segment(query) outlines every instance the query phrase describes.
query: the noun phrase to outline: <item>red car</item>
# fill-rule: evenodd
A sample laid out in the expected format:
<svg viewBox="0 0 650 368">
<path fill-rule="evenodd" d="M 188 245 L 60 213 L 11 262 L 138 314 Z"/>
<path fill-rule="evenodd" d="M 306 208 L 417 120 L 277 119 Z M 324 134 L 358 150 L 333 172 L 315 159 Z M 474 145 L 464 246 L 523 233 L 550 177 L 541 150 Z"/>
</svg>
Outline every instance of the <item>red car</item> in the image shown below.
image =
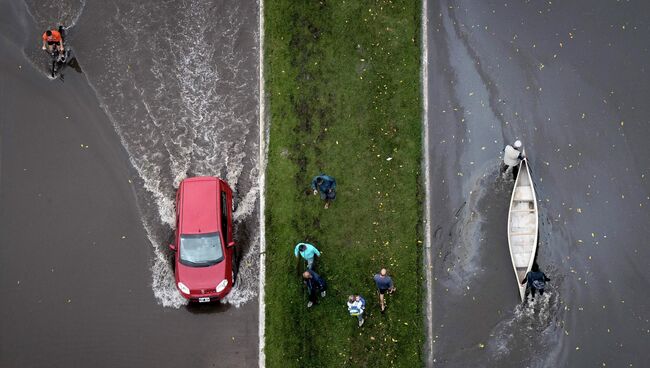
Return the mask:
<svg viewBox="0 0 650 368">
<path fill-rule="evenodd" d="M 175 256 L 175 278 L 177 287 L 183 296 L 191 301 L 208 302 L 221 299 L 231 291 L 233 280 L 234 241 L 232 231 L 232 191 L 225 181 L 214 177 L 194 177 L 183 180 L 179 187 L 176 198 L 176 230 L 175 241 L 170 246 Z"/>
</svg>

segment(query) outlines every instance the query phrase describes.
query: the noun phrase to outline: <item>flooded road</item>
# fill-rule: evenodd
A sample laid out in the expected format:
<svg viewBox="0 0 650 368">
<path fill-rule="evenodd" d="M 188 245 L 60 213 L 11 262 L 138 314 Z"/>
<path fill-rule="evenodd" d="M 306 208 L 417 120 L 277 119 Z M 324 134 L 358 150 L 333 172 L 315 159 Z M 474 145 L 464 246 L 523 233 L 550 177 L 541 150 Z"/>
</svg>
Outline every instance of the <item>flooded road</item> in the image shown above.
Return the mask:
<svg viewBox="0 0 650 368">
<path fill-rule="evenodd" d="M 115 367 L 150 366 L 248 367 L 257 365 L 258 199 L 257 2 L 213 1 L 94 2 L 76 1 L 1 1 L 0 43 L 6 54 L 1 62 L 0 159 L 0 231 L 3 235 L 0 259 L 0 293 L 4 302 L 0 310 L 0 367 L 79 366 Z M 242 265 L 233 291 L 225 302 L 210 306 L 187 306 L 174 287 L 168 241 L 173 232 L 173 200 L 178 183 L 186 176 L 215 175 L 227 179 L 235 193 L 235 236 Z M 40 49 L 40 33 L 62 22 L 70 26 L 67 39 L 84 73 L 64 68 L 64 81 L 48 79 L 47 60 Z"/>
<path fill-rule="evenodd" d="M 650 109 L 646 103 L 650 96 L 650 6 L 644 2 L 564 2 L 430 1 L 428 5 L 429 69 L 429 126 L 432 194 L 431 219 L 433 270 L 433 351 L 437 367 L 521 367 L 644 366 L 650 357 L 647 347 L 650 342 L 650 279 L 646 270 L 650 266 L 649 227 L 650 186 L 647 182 L 650 168 Z M 499 174 L 501 149 L 516 139 L 522 140 L 530 161 L 540 207 L 540 229 L 537 262 L 551 279 L 547 294 L 524 307 L 520 305 L 508 249 L 506 223 L 512 180 Z"/>
</svg>

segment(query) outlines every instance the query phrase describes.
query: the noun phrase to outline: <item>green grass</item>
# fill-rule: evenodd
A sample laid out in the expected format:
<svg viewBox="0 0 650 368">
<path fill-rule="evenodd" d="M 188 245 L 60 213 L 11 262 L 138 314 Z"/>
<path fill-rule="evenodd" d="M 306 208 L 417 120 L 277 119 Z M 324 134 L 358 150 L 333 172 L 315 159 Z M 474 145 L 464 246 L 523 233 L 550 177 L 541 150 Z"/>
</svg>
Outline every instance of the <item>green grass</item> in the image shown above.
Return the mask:
<svg viewBox="0 0 650 368">
<path fill-rule="evenodd" d="M 266 362 L 268 367 L 303 367 L 378 366 L 413 367 L 422 365 L 423 330 L 420 215 L 422 197 L 420 193 L 421 120 L 419 28 L 420 2 L 276 0 L 265 4 L 265 70 L 270 119 L 269 161 L 267 169 Z M 300 279 L 305 263 L 298 264 L 292 253 L 295 243 L 304 240 L 312 242 L 324 253 L 316 269 L 329 283 L 328 295 L 310 310 L 306 308 L 307 298 Z M 323 201 L 308 192 L 312 176 L 322 172 L 334 176 L 338 182 L 337 199 L 329 210 L 323 209 Z M 385 315 L 380 314 L 372 276 L 383 266 L 388 267 L 398 289 L 388 300 L 389 309 Z M 358 329 L 355 319 L 347 314 L 346 297 L 352 293 L 361 293 L 368 301 L 366 325 Z"/>
</svg>

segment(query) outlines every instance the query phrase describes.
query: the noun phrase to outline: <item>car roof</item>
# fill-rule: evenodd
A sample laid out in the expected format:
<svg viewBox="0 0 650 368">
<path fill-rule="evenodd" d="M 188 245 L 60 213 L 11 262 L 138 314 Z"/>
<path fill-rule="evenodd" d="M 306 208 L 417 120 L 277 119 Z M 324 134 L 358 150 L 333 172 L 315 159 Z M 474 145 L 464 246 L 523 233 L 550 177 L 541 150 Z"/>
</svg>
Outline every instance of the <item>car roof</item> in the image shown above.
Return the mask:
<svg viewBox="0 0 650 368">
<path fill-rule="evenodd" d="M 221 181 L 213 177 L 196 177 L 183 180 L 180 186 L 179 211 L 180 219 L 179 228 L 180 234 L 192 234 L 218 232 L 219 228 L 220 212 L 218 196 Z"/>
</svg>

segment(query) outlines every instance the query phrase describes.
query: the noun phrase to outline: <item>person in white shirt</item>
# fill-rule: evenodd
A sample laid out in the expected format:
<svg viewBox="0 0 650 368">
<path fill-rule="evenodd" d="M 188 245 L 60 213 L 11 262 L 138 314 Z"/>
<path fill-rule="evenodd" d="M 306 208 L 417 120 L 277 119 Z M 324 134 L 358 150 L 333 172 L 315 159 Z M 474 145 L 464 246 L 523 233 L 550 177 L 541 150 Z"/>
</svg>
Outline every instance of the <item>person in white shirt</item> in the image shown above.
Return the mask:
<svg viewBox="0 0 650 368">
<path fill-rule="evenodd" d="M 517 180 L 516 179 L 518 172 L 518 167 L 520 162 L 524 157 L 521 151 L 522 146 L 522 142 L 520 140 L 516 140 L 512 146 L 507 144 L 504 150 L 503 160 L 502 173 L 506 172 L 512 166 L 513 180 Z"/>
<path fill-rule="evenodd" d="M 363 325 L 365 321 L 363 314 L 365 310 L 366 303 L 364 298 L 360 295 L 350 295 L 347 302 L 348 310 L 351 316 L 357 317 L 359 328 Z"/>
</svg>

